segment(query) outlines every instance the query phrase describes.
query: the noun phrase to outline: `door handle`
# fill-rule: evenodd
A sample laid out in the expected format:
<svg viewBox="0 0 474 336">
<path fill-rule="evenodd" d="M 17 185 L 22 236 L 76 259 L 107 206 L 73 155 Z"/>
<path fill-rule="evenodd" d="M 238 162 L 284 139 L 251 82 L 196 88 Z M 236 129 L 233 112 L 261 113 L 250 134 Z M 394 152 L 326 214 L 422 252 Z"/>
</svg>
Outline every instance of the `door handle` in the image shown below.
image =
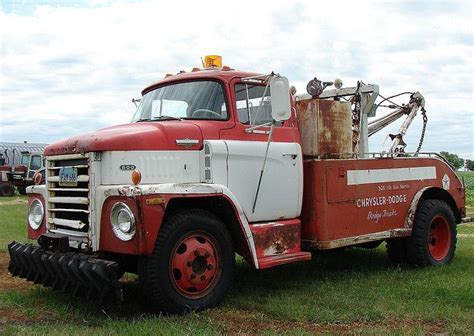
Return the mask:
<svg viewBox="0 0 474 336">
<path fill-rule="evenodd" d="M 293 158 L 293 160 L 296 159 L 298 156 L 298 154 L 294 153 L 283 153 L 282 155 L 283 157 L 290 156 L 292 160 Z"/>
</svg>

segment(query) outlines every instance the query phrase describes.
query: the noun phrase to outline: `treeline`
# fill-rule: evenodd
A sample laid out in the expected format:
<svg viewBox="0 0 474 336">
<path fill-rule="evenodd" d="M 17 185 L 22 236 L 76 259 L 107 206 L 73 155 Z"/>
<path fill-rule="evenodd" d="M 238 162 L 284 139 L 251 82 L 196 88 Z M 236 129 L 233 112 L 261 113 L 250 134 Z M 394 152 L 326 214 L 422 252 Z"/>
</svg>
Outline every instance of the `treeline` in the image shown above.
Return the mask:
<svg viewBox="0 0 474 336">
<path fill-rule="evenodd" d="M 440 153 L 446 160 L 450 162 L 453 167 L 457 170 L 458 170 L 464 167 L 468 170 L 470 171 L 474 171 L 474 160 L 467 159 L 465 160 L 457 155 L 458 154 L 451 153 L 444 151 L 440 152 Z"/>
</svg>

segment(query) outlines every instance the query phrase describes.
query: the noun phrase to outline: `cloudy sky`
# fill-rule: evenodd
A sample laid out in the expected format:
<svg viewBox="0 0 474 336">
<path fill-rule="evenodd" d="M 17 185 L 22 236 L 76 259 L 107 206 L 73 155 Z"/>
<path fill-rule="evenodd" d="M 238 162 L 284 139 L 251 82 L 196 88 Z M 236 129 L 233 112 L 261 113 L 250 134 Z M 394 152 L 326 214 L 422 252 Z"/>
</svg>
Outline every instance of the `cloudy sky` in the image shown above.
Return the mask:
<svg viewBox="0 0 474 336">
<path fill-rule="evenodd" d="M 300 93 L 304 93 L 307 81 L 316 76 L 324 80 L 341 78 L 346 86 L 353 86 L 360 79 L 367 83 L 378 83 L 384 96 L 404 91 L 420 91 L 425 97 L 429 121 L 423 151 L 452 151 L 465 158 L 474 159 L 473 76 L 473 7 L 470 1 L 405 1 L 401 2 L 369 1 L 198 1 L 20 1 L 0 0 L 0 114 L 0 141 L 22 141 L 50 143 L 66 137 L 129 121 L 134 110 L 131 97 L 139 97 L 142 87 L 163 77 L 166 73 L 187 70 L 200 65 L 200 57 L 207 54 L 221 54 L 226 64 L 238 69 L 267 73 L 273 70 L 287 76 Z M 406 138 L 408 152 L 417 148 L 422 122 L 420 116 L 413 123 Z M 397 131 L 398 123 L 371 140 L 371 151 L 381 150 L 385 134 Z M 406 96 L 397 102 L 408 102 Z"/>
</svg>

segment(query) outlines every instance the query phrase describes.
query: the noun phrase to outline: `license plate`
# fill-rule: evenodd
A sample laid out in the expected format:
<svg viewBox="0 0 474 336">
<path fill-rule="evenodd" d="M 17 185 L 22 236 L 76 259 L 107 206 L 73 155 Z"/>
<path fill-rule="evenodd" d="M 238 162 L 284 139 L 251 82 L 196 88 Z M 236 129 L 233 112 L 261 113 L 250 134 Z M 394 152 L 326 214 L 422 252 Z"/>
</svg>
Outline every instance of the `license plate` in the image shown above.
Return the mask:
<svg viewBox="0 0 474 336">
<path fill-rule="evenodd" d="M 72 187 L 77 186 L 77 168 L 73 167 L 62 167 L 59 172 L 59 185 L 62 186 L 67 186 Z"/>
</svg>

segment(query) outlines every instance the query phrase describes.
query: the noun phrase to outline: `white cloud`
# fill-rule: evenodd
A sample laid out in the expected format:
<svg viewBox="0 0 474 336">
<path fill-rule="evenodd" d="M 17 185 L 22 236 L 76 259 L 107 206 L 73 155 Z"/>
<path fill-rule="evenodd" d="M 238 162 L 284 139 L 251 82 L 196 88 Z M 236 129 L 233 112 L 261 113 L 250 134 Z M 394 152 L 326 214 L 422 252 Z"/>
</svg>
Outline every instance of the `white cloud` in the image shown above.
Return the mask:
<svg viewBox="0 0 474 336">
<path fill-rule="evenodd" d="M 388 95 L 407 90 L 420 90 L 426 97 L 429 123 L 424 149 L 437 151 L 446 150 L 473 158 L 473 29 L 472 6 L 470 2 L 349 2 L 283 1 L 261 2 L 253 1 L 223 2 L 209 5 L 205 2 L 159 1 L 122 2 L 94 0 L 87 3 L 81 2 L 73 6 L 41 1 L 41 5 L 10 6 L 7 0 L 0 14 L 1 30 L 0 81 L 1 141 L 24 140 L 46 142 L 129 120 L 134 109 L 129 99 L 138 96 L 144 86 L 161 78 L 166 74 L 199 65 L 201 56 L 212 53 L 222 54 L 226 63 L 238 69 L 265 72 L 274 70 L 286 74 L 302 93 L 307 81 L 315 76 L 329 80 L 340 76 L 346 85 L 355 84 L 358 79 L 379 84 L 383 94 Z M 421 121 L 417 119 L 408 134 L 409 149 L 416 149 Z M 378 149 L 382 142 L 376 137 L 373 149 Z"/>
</svg>

